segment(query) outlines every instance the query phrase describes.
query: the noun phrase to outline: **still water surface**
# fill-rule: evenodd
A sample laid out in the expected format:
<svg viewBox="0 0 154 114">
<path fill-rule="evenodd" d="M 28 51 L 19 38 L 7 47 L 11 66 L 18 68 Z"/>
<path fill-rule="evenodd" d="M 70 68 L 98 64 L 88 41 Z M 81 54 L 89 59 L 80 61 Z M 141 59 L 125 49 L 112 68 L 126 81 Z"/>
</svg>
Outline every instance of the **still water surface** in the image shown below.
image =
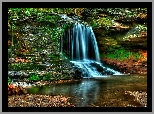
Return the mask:
<svg viewBox="0 0 154 114">
<path fill-rule="evenodd" d="M 136 75 L 132 76 L 122 75 L 118 76 L 114 75 L 114 76 L 101 77 L 97 78 L 83 79 L 79 80 L 75 80 L 71 82 L 55 84 L 53 84 L 49 86 L 44 86 L 40 87 L 38 86 L 30 88 L 27 88 L 28 93 L 31 94 L 39 94 L 54 95 L 58 95 L 69 96 L 70 98 L 70 102 L 72 102 L 76 107 L 80 107 L 97 106 L 103 107 L 107 106 L 108 107 L 131 106 L 141 106 L 141 104 L 135 101 L 133 96 L 125 94 L 125 91 L 132 91 L 146 92 L 147 90 L 147 76 L 142 76 Z"/>
</svg>

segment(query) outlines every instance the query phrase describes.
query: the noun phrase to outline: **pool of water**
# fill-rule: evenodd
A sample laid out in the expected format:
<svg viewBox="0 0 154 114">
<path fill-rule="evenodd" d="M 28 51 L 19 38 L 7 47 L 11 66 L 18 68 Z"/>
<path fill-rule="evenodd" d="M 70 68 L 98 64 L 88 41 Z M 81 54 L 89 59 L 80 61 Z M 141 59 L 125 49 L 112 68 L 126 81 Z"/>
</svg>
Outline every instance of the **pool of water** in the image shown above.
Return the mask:
<svg viewBox="0 0 154 114">
<path fill-rule="evenodd" d="M 70 102 L 71 102 L 77 107 L 87 107 L 91 106 L 108 107 L 121 107 L 126 106 L 139 107 L 144 106 L 136 100 L 134 96 L 127 94 L 126 95 L 126 91 L 134 92 L 146 92 L 147 90 L 147 76 L 143 76 L 135 75 L 131 76 L 123 75 L 119 75 L 121 76 L 113 75 L 115 76 L 111 76 L 92 78 L 86 78 L 79 80 L 75 80 L 71 82 L 65 83 L 53 84 L 49 86 L 42 86 L 40 87 L 38 86 L 30 88 L 27 88 L 27 92 L 30 94 L 37 94 L 56 95 L 60 95 L 69 96 L 70 98 Z"/>
</svg>

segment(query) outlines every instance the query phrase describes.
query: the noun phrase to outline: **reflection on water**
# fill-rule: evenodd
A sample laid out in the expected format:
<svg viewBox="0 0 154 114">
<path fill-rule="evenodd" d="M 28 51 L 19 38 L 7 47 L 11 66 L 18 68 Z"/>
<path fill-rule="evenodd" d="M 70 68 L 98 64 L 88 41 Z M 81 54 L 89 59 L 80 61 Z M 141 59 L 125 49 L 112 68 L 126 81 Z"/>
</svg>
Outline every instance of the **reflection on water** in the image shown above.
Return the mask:
<svg viewBox="0 0 154 114">
<path fill-rule="evenodd" d="M 147 77 L 145 76 L 108 76 L 110 77 L 98 78 L 94 78 L 78 80 L 72 82 L 66 83 L 57 84 L 53 84 L 49 86 L 36 87 L 30 88 L 27 89 L 28 93 L 33 94 L 42 94 L 55 95 L 59 95 L 70 96 L 71 98 L 71 102 L 73 102 L 76 106 L 81 107 L 89 106 L 89 105 L 93 104 L 101 106 L 101 105 L 104 106 L 103 102 L 109 105 L 110 105 L 109 102 L 111 101 L 115 102 L 114 101 L 121 99 L 128 102 L 128 98 L 126 98 L 122 95 L 120 94 L 116 95 L 115 93 L 118 89 L 118 92 L 123 91 L 146 91 L 147 89 Z"/>
</svg>

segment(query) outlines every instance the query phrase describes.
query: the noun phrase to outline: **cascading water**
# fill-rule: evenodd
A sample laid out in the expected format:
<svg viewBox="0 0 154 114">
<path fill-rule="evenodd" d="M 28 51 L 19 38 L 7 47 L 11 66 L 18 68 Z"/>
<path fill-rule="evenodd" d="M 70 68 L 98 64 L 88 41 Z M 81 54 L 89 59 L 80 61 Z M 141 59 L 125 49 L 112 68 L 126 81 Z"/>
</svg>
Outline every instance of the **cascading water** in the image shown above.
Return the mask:
<svg viewBox="0 0 154 114">
<path fill-rule="evenodd" d="M 72 60 L 84 60 L 89 59 L 93 60 L 100 61 L 98 48 L 97 45 L 96 39 L 94 33 L 92 32 L 92 28 L 86 25 L 81 25 L 83 24 L 76 23 L 74 26 L 72 36 L 71 47 L 72 45 L 71 50 L 71 56 Z"/>
<path fill-rule="evenodd" d="M 71 60 L 70 62 L 72 62 L 75 66 L 76 67 L 82 70 L 82 77 L 102 77 L 106 75 L 120 75 L 121 73 L 112 69 L 104 67 L 100 62 L 99 52 L 96 39 L 94 33 L 92 29 L 92 27 L 78 23 L 75 23 L 73 28 L 71 29 L 69 29 L 65 32 L 64 37 L 66 39 L 63 43 L 61 42 L 61 47 L 62 45 L 63 45 L 63 49 L 64 49 L 66 54 L 68 55 Z M 62 46 L 61 48 L 61 52 L 62 50 Z"/>
</svg>

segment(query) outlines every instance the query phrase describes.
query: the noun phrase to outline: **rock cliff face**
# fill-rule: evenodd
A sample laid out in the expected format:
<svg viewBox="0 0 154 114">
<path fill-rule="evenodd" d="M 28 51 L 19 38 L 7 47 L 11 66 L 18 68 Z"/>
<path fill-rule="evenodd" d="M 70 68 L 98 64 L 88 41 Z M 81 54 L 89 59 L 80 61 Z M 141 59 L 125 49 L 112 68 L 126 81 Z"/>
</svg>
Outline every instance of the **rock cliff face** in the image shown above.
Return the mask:
<svg viewBox="0 0 154 114">
<path fill-rule="evenodd" d="M 64 14 L 66 15 L 55 13 L 44 13 L 37 15 L 25 16 L 22 14 L 23 18 L 14 20 L 8 20 L 8 46 L 9 48 L 13 46 L 11 53 L 8 54 L 10 58 L 14 53 L 15 57 L 26 55 L 27 53 L 31 53 L 36 54 L 42 58 L 47 58 L 50 54 L 53 58 L 60 56 L 59 50 L 59 41 L 64 29 L 71 27 L 72 24 L 77 21 L 92 26 L 94 32 L 96 37 L 100 55 L 101 55 L 101 59 L 110 58 L 110 59 L 114 58 L 108 55 L 115 54 L 116 56 L 115 50 L 122 50 L 122 52 L 126 51 L 129 53 L 135 53 L 143 55 L 143 53 L 146 53 L 147 47 L 147 8 L 82 8 L 78 8 L 80 15 L 77 15 L 77 9 L 74 14 L 72 13 Z M 127 59 L 133 59 L 136 54 L 132 54 L 134 55 Z M 125 58 L 127 54 L 121 53 Z M 146 55 L 139 58 L 146 58 Z M 48 50 L 45 54 L 43 50 Z M 12 38 L 14 39 L 12 42 Z M 15 24 L 15 29 L 14 27 Z"/>
<path fill-rule="evenodd" d="M 116 45 L 121 45 L 125 47 L 124 45 L 130 45 L 131 48 L 132 42 L 137 45 L 139 49 L 146 49 L 147 30 L 147 9 L 145 8 L 99 8 L 95 9 L 91 9 L 91 13 L 88 13 L 88 9 L 87 12 L 83 13 L 83 19 L 92 25 L 99 45 L 100 47 L 106 45 L 106 46 L 111 45 L 109 46 Z"/>
<path fill-rule="evenodd" d="M 96 9 L 87 9 L 87 13 L 83 12 L 83 19 L 92 25 L 96 36 L 100 54 L 102 55 L 101 58 L 105 65 L 105 62 L 108 66 L 109 65 L 114 68 L 118 67 L 123 73 L 128 73 L 135 74 L 133 73 L 142 74 L 146 74 L 146 70 L 147 42 L 147 9 L 145 8 L 98 8 Z M 123 57 L 121 60 L 118 60 L 118 58 Z M 91 10 L 91 13 L 88 13 L 88 10 Z M 134 56 L 139 56 L 138 58 L 134 59 L 136 57 Z M 117 56 L 113 56 L 116 55 L 117 53 Z M 127 54 L 130 53 L 132 54 Z"/>
</svg>

